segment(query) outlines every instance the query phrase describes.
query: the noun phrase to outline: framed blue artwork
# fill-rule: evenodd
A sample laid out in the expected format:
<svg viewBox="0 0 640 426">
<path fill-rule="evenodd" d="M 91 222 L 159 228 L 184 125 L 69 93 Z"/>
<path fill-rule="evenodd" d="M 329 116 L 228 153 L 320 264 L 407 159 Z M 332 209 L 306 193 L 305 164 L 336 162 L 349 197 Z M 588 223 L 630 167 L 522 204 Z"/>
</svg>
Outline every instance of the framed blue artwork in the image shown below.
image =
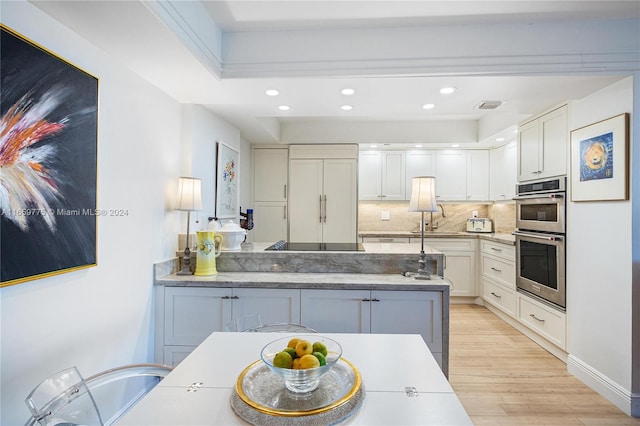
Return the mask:
<svg viewBox="0 0 640 426">
<path fill-rule="evenodd" d="M 628 141 L 629 125 L 629 114 L 625 113 L 575 130 L 571 132 L 571 201 L 589 201 L 628 200 L 629 196 L 628 180 L 629 176 L 629 145 Z"/>
<path fill-rule="evenodd" d="M 0 287 L 96 265 L 96 232 L 98 211 L 96 202 L 97 180 L 98 79 L 2 24 L 0 38 L 0 107 L 1 111 L 0 136 Z"/>
</svg>

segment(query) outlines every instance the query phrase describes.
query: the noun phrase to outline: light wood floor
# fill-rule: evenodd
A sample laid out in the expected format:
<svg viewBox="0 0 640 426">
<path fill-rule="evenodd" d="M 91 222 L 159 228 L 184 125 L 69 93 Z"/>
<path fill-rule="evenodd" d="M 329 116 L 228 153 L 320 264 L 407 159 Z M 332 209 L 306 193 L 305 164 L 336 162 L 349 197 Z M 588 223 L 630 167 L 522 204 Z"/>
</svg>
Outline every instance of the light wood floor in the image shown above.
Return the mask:
<svg viewBox="0 0 640 426">
<path fill-rule="evenodd" d="M 629 417 L 612 404 L 568 373 L 565 364 L 485 308 L 477 305 L 451 305 L 450 324 L 450 352 L 449 381 L 475 425 L 555 425 L 559 426 L 574 425 L 640 425 L 640 419 Z"/>
</svg>

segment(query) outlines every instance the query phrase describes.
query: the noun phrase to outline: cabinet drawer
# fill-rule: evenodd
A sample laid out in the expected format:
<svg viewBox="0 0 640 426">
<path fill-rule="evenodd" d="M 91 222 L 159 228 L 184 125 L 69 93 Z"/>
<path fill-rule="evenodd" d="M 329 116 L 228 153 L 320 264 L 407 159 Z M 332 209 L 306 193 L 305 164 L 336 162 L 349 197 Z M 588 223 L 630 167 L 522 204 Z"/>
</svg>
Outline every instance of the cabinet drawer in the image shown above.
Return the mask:
<svg viewBox="0 0 640 426">
<path fill-rule="evenodd" d="M 534 331 L 554 344 L 564 350 L 566 345 L 566 315 L 562 312 L 556 310 L 532 299 L 520 293 L 517 293 L 518 309 L 518 320 Z"/>
<path fill-rule="evenodd" d="M 471 238 L 468 239 L 464 238 L 453 238 L 449 239 L 443 238 L 425 238 L 425 244 L 437 250 L 442 251 L 476 251 L 476 238 Z"/>
<path fill-rule="evenodd" d="M 515 318 L 516 314 L 516 308 L 517 304 L 516 299 L 516 291 L 484 278 L 483 281 L 483 299 L 487 302 L 495 306 L 511 316 Z"/>
<path fill-rule="evenodd" d="M 505 259 L 509 261 L 515 262 L 515 246 L 504 244 L 481 240 L 481 252 Z"/>
<path fill-rule="evenodd" d="M 483 254 L 482 257 L 482 272 L 483 276 L 493 279 L 511 288 L 515 289 L 515 267 L 514 263 Z"/>
</svg>

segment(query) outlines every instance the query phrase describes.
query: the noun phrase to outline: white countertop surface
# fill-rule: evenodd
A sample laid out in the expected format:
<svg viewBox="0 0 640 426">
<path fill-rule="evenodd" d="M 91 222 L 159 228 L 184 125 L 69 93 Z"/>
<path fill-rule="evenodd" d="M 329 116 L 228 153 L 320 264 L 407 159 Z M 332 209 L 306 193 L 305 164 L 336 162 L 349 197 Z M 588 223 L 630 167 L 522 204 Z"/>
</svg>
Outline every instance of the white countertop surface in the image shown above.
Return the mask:
<svg viewBox="0 0 640 426">
<path fill-rule="evenodd" d="M 363 404 L 357 413 L 347 420 L 348 425 L 472 425 L 471 421 L 420 335 L 347 334 L 321 333 L 341 343 L 343 350 L 343 356 L 359 370 L 366 393 Z M 230 400 L 237 378 L 244 368 L 259 359 L 260 350 L 268 342 L 288 335 L 281 333 L 216 333 L 212 334 L 129 412 L 116 424 L 133 426 L 154 425 L 241 425 L 246 423 L 235 414 L 230 405 Z M 414 387 L 419 396 L 409 397 L 404 387 Z M 196 392 L 187 392 L 188 387 L 195 383 L 202 383 Z M 304 424 L 304 419 L 300 418 L 300 425 Z"/>
</svg>

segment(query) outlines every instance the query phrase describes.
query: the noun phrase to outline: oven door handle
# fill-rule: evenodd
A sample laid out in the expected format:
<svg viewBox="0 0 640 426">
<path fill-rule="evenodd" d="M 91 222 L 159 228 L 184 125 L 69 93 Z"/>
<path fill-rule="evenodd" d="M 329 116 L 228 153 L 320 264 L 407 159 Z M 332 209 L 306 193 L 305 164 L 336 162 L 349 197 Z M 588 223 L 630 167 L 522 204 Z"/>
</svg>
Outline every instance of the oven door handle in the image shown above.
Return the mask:
<svg viewBox="0 0 640 426">
<path fill-rule="evenodd" d="M 560 199 L 564 198 L 564 194 L 560 193 L 549 193 L 545 194 L 537 194 L 525 195 L 517 196 L 513 197 L 513 200 L 517 200 L 538 199 L 548 198 L 555 199 Z"/>
<path fill-rule="evenodd" d="M 560 235 L 535 234 L 520 232 L 521 231 L 516 231 L 512 233 L 514 234 L 513 235 L 517 236 L 534 238 L 549 241 L 561 241 L 565 238 L 564 237 Z"/>
</svg>

